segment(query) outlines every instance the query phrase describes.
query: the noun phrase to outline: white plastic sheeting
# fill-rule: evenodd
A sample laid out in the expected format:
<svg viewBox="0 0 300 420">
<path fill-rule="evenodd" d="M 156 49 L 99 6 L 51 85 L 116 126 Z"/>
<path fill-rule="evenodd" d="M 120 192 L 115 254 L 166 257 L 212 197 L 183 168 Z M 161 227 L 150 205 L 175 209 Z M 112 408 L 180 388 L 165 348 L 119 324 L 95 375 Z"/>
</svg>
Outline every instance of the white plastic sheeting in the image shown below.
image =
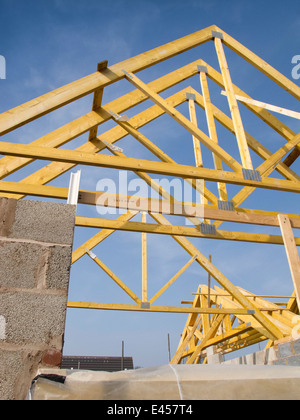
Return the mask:
<svg viewBox="0 0 300 420">
<path fill-rule="evenodd" d="M 113 373 L 73 370 L 45 369 L 38 372 L 38 376 L 34 381 L 29 393 L 29 399 L 34 400 L 167 400 L 171 401 L 180 400 L 300 400 L 300 367 L 280 366 L 256 366 L 196 365 L 167 365 L 161 367 L 118 372 Z"/>
</svg>

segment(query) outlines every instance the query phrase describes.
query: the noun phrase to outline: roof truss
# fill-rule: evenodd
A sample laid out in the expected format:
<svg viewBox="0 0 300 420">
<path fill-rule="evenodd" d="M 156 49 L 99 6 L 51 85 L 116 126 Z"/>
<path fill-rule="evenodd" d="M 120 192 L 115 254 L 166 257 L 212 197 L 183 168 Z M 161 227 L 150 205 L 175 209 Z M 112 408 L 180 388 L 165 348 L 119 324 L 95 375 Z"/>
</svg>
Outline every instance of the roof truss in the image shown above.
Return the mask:
<svg viewBox="0 0 300 420">
<path fill-rule="evenodd" d="M 197 363 L 204 360 L 206 347 L 219 345 L 218 351 L 227 352 L 244 345 L 268 339 L 270 344 L 291 334 L 291 318 L 300 302 L 300 264 L 297 248 L 300 244 L 300 237 L 294 237 L 292 228 L 300 228 L 300 214 L 287 214 L 259 209 L 239 208 L 242 204 L 257 188 L 292 193 L 300 193 L 300 177 L 291 167 L 300 154 L 300 133 L 296 133 L 267 109 L 275 110 L 269 105 L 255 100 L 233 83 L 224 46 L 232 50 L 293 96 L 299 100 L 300 88 L 259 57 L 215 25 L 111 66 L 105 61 L 99 63 L 96 72 L 8 111 L 0 115 L 0 132 L 2 136 L 74 101 L 93 93 L 92 111 L 27 144 L 8 141 L 0 142 L 0 186 L 1 196 L 18 199 L 30 196 L 67 200 L 69 191 L 67 187 L 46 185 L 79 165 L 131 171 L 161 197 L 155 198 L 79 190 L 78 203 L 128 210 L 114 219 L 96 218 L 77 216 L 76 226 L 98 229 L 97 233 L 74 251 L 72 264 L 87 254 L 135 303 L 131 305 L 78 302 L 69 302 L 68 307 L 137 311 L 189 313 L 188 321 L 177 352 L 171 363 Z M 284 245 L 290 266 L 295 294 L 284 309 L 237 287 L 225 276 L 186 237 L 254 242 Z M 142 296 L 138 296 L 101 260 L 91 251 L 117 230 L 142 232 Z M 190 255 L 190 259 L 167 283 L 149 299 L 148 294 L 147 263 L 147 237 L 149 233 L 169 235 Z M 188 165 L 177 162 L 141 131 L 143 127 L 167 114 L 190 135 L 195 164 Z M 153 306 L 154 301 L 164 294 L 187 268 L 194 263 L 198 264 L 221 285 L 223 289 L 201 286 L 191 306 Z M 146 84 L 137 73 L 209 41 L 213 41 L 220 73 L 201 58 Z M 239 102 L 281 136 L 284 144 L 273 153 L 244 129 Z M 201 195 L 201 203 L 179 201 L 148 174 L 156 174 L 180 178 Z M 223 222 L 280 227 L 282 235 L 218 230 Z M 116 144 L 128 135 L 154 155 L 153 160 L 128 157 Z M 104 89 L 124 79 L 136 89 L 108 103 L 103 103 Z M 224 89 L 228 102 L 229 116 L 212 103 L 208 79 Z M 232 133 L 239 153 L 237 157 L 225 150 L 218 136 L 216 122 Z M 8 176 L 28 166 L 36 160 L 51 161 L 43 167 L 34 171 L 18 182 L 6 180 Z M 161 94 L 198 74 L 199 91 L 188 85 L 165 99 Z M 173 225 L 166 219 L 166 215 L 184 216 L 194 227 Z M 197 107 L 205 111 L 208 135 L 199 127 L 197 119 Z M 152 104 L 129 118 L 123 113 L 151 99 Z M 88 140 L 76 148 L 62 148 L 85 133 Z M 212 155 L 213 167 L 206 166 L 204 152 L 207 148 Z M 228 187 L 233 184 L 242 187 L 234 196 L 229 196 Z M 99 134 L 102 125 L 110 120 L 115 126 Z M 177 109 L 185 103 L 187 107 L 189 118 Z M 264 161 L 255 169 L 253 162 L 256 155 Z M 217 184 L 217 195 L 208 186 L 210 181 Z M 142 222 L 131 221 L 138 213 L 142 213 Z M 234 327 L 234 321 L 238 318 L 241 323 Z M 146 213 L 151 216 L 152 222 L 148 223 Z"/>
</svg>

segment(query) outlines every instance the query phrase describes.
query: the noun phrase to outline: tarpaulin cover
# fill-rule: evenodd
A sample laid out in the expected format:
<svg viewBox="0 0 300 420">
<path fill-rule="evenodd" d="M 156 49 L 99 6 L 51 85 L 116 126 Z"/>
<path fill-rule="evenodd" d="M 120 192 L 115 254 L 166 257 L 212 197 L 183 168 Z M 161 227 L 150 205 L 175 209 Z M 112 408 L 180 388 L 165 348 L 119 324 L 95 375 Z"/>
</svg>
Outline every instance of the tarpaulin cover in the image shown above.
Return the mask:
<svg viewBox="0 0 300 420">
<path fill-rule="evenodd" d="M 259 400 L 300 400 L 300 367 L 283 366 L 209 365 L 166 365 L 160 367 L 118 372 L 114 373 L 74 370 L 46 369 L 40 370 L 31 387 L 27 398 L 33 400 L 171 400 Z"/>
</svg>

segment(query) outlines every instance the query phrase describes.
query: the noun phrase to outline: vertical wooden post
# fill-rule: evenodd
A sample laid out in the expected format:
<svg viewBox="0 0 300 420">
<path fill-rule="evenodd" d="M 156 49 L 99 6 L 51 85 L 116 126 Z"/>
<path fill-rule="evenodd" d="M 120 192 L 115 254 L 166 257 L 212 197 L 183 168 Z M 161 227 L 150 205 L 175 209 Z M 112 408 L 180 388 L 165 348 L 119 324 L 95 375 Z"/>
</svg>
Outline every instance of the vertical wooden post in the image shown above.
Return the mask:
<svg viewBox="0 0 300 420">
<path fill-rule="evenodd" d="M 93 104 L 92 110 L 95 111 L 101 107 L 103 95 L 103 87 L 102 87 L 100 88 L 99 88 L 94 91 Z M 89 141 L 90 141 L 96 138 L 97 134 L 98 128 L 96 125 L 95 127 L 91 128 L 89 132 Z M 105 60 L 99 63 L 98 62 L 97 71 L 100 72 L 107 68 L 108 62 L 109 61 Z"/>
<path fill-rule="evenodd" d="M 251 158 L 242 121 L 239 110 L 238 105 L 233 86 L 226 58 L 221 39 L 217 37 L 215 39 L 215 46 L 223 79 L 227 95 L 229 105 L 231 113 L 236 136 L 240 153 L 242 164 L 244 168 L 249 169 L 253 169 Z"/>
<path fill-rule="evenodd" d="M 148 301 L 147 286 L 147 235 L 144 231 L 142 234 L 142 302 L 146 302 Z M 142 212 L 142 222 L 145 223 L 147 222 L 146 212 Z"/>
<path fill-rule="evenodd" d="M 196 164 L 197 167 L 203 167 L 203 161 L 200 142 L 194 135 L 193 138 L 194 151 Z M 197 119 L 194 100 L 189 97 L 188 103 L 189 107 L 190 121 L 196 126 L 194 127 L 198 127 L 197 123 Z"/>
<path fill-rule="evenodd" d="M 198 138 L 197 139 L 194 135 L 192 136 L 193 140 L 194 152 L 195 158 L 195 162 L 197 167 L 203 167 L 203 159 L 201 149 L 201 144 Z M 197 129 L 198 127 L 196 112 L 195 107 L 195 102 L 193 98 L 194 94 L 188 94 L 187 92 L 187 95 L 189 106 L 190 121 L 194 124 Z M 208 204 L 208 201 L 204 194 L 201 194 L 201 202 L 203 205 Z M 207 218 L 204 222 L 205 223 L 210 224 L 210 222 Z M 203 190 L 205 190 L 205 182 L 203 179 Z"/>
<path fill-rule="evenodd" d="M 300 261 L 290 221 L 288 216 L 283 214 L 279 214 L 278 217 L 284 243 L 287 256 L 292 277 L 294 285 L 298 306 L 300 309 Z"/>
<path fill-rule="evenodd" d="M 212 274 L 208 273 L 208 308 L 210 308 L 210 297 L 211 281 L 211 275 Z M 209 256 L 209 262 L 213 261 L 212 260 L 212 256 L 210 254 Z"/>
<path fill-rule="evenodd" d="M 200 71 L 200 81 L 204 102 L 206 117 L 208 128 L 210 138 L 218 145 L 218 140 L 216 128 L 215 123 L 209 91 L 206 74 L 204 71 Z M 227 193 L 226 184 L 218 182 L 218 188 L 220 200 L 226 201 L 228 200 Z M 213 152 L 214 165 L 216 170 L 223 170 L 222 160 Z"/>
</svg>

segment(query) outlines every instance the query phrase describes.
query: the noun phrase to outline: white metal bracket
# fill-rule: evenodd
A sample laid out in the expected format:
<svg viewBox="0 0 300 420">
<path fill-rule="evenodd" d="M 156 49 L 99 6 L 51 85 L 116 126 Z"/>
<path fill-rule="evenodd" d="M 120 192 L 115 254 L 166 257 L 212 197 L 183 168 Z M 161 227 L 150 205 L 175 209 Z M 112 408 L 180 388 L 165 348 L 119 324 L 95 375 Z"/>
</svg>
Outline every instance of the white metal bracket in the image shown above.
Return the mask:
<svg viewBox="0 0 300 420">
<path fill-rule="evenodd" d="M 78 201 L 79 191 L 81 172 L 81 170 L 79 170 L 75 173 L 71 173 L 69 185 L 69 191 L 68 195 L 67 204 L 74 205 L 76 205 L 77 207 Z"/>
<path fill-rule="evenodd" d="M 108 141 L 102 140 L 102 139 L 98 137 L 98 141 L 99 139 L 107 148 L 113 152 L 115 151 L 118 152 L 123 153 L 123 149 L 119 147 L 107 142 Z"/>
<path fill-rule="evenodd" d="M 110 110 L 109 112 L 113 117 L 116 121 L 125 122 L 129 121 L 129 117 L 128 116 L 124 114 L 125 115 L 121 116 L 118 114 Z"/>
<path fill-rule="evenodd" d="M 96 254 L 95 254 L 91 251 L 86 248 L 85 249 L 85 250 L 91 259 L 95 260 L 97 258 Z"/>
</svg>

